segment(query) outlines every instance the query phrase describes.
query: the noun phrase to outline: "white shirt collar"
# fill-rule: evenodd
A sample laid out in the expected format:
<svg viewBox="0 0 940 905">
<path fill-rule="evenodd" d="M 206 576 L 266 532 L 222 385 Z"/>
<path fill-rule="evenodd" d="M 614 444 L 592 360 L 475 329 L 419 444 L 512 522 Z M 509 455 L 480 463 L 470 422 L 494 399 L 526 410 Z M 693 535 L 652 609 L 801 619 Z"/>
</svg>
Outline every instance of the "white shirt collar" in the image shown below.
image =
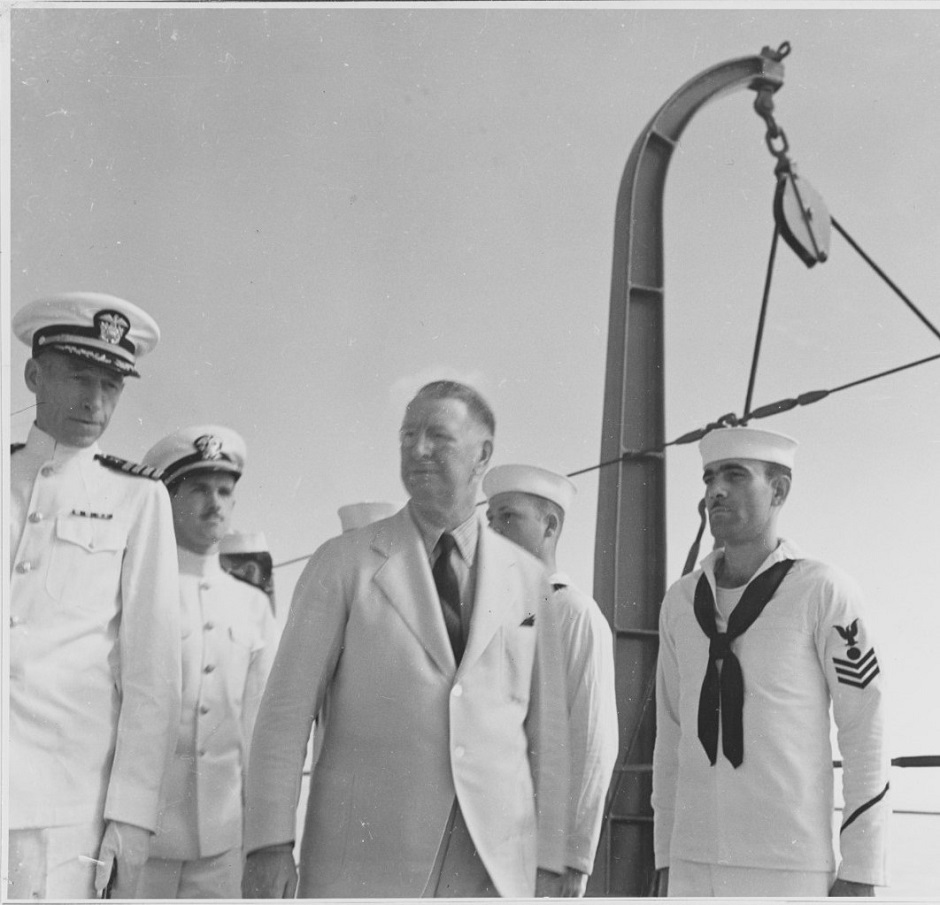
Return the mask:
<svg viewBox="0 0 940 905">
<path fill-rule="evenodd" d="M 219 574 L 224 571 L 220 564 L 218 552 L 207 554 L 199 554 L 179 546 L 177 548 L 180 574 L 185 574 L 200 577 L 206 577 Z"/>
<path fill-rule="evenodd" d="M 90 460 L 101 451 L 96 442 L 87 447 L 74 447 L 59 443 L 50 435 L 41 429 L 35 423 L 31 426 L 27 441 L 26 448 L 30 454 L 35 455 L 47 461 L 63 462 L 72 459 L 85 459 Z"/>
<path fill-rule="evenodd" d="M 751 580 L 777 562 L 787 559 L 798 560 L 808 558 L 798 546 L 784 538 L 780 538 L 777 547 L 768 555 L 754 574 Z M 723 556 L 723 549 L 714 550 L 701 560 L 700 565 L 702 570 L 710 579 L 714 585 L 715 579 L 715 567 L 717 563 Z"/>
</svg>

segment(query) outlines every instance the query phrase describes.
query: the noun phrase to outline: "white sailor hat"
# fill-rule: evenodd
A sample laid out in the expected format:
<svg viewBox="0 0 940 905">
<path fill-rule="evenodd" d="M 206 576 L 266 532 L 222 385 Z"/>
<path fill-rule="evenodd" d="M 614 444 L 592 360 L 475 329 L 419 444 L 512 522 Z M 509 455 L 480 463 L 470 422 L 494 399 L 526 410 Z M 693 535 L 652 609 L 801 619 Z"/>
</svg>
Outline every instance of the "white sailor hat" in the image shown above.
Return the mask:
<svg viewBox="0 0 940 905">
<path fill-rule="evenodd" d="M 780 464 L 792 469 L 794 464 L 797 441 L 791 437 L 779 433 L 745 427 L 729 427 L 712 430 L 703 437 L 699 443 L 703 467 L 722 459 L 750 459 Z"/>
<path fill-rule="evenodd" d="M 233 532 L 224 536 L 220 542 L 219 553 L 224 554 L 250 554 L 266 552 L 271 553 L 263 532 Z"/>
<path fill-rule="evenodd" d="M 188 474 L 197 471 L 222 472 L 232 474 L 237 480 L 242 474 L 247 456 L 246 445 L 241 436 L 232 429 L 217 425 L 199 425 L 180 429 L 162 439 L 145 454 L 142 462 L 159 470 L 164 483 L 168 485 Z"/>
<path fill-rule="evenodd" d="M 94 292 L 70 292 L 38 299 L 21 308 L 12 318 L 12 329 L 17 338 L 31 347 L 34 358 L 46 351 L 52 350 L 99 365 L 124 376 L 140 377 L 135 368 L 136 359 L 146 354 L 155 347 L 160 337 L 159 327 L 153 319 L 136 305 L 115 296 Z"/>
<path fill-rule="evenodd" d="M 568 511 L 576 491 L 576 487 L 567 477 L 539 467 L 520 464 L 508 464 L 493 467 L 485 474 L 482 485 L 483 491 L 489 500 L 499 493 L 512 492 L 523 492 L 547 499 L 559 506 L 564 512 Z"/>
<path fill-rule="evenodd" d="M 350 504 L 339 507 L 338 512 L 343 532 L 351 531 L 365 526 L 381 519 L 391 516 L 401 509 L 403 504 L 391 502 L 377 502 L 369 501 Z"/>
</svg>

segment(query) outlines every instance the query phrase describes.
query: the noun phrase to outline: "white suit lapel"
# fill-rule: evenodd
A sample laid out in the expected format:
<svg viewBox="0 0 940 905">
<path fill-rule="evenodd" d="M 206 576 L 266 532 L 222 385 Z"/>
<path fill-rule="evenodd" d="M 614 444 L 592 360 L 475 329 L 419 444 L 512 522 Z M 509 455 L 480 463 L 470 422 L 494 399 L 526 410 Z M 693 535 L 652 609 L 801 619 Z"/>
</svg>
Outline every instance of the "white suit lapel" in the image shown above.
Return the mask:
<svg viewBox="0 0 940 905">
<path fill-rule="evenodd" d="M 426 552 L 421 536 L 408 511 L 404 508 L 380 526 L 372 543 L 373 549 L 387 558 L 375 573 L 373 579 L 426 650 L 442 673 L 453 675 L 456 667 Z"/>
<path fill-rule="evenodd" d="M 515 560 L 497 540 L 491 529 L 481 524 L 477 552 L 476 590 L 470 631 L 465 650 L 458 672 L 464 672 L 482 654 L 500 627 L 507 621 L 507 617 L 516 618 L 521 622 L 525 614 L 521 614 L 520 601 L 512 596 L 509 590 L 511 584 L 507 580 L 507 574 L 516 568 Z"/>
</svg>

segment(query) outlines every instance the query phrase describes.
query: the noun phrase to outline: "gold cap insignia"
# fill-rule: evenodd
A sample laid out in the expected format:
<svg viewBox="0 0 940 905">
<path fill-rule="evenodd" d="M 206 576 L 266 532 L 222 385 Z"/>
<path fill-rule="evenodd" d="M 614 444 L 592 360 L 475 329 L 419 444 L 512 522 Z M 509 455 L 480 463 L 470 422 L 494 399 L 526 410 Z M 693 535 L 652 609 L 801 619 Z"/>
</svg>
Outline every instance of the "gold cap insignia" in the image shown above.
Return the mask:
<svg viewBox="0 0 940 905">
<path fill-rule="evenodd" d="M 204 460 L 215 460 L 221 458 L 222 442 L 220 438 L 212 435 L 204 435 L 194 440 L 194 446 L 200 453 Z"/>
<path fill-rule="evenodd" d="M 130 323 L 126 317 L 115 311 L 101 311 L 96 314 L 94 319 L 95 325 L 99 332 L 99 339 L 112 345 L 119 345 L 123 340 L 125 335 L 130 328 Z"/>
</svg>

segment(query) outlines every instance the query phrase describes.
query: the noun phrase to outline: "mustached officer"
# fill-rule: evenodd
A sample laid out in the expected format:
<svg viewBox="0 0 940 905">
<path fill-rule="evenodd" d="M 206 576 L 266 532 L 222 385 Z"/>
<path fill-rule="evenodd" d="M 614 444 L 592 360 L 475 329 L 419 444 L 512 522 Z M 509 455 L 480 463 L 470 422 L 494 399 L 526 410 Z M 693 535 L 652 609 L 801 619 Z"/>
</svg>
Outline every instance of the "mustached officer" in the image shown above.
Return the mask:
<svg viewBox="0 0 940 905">
<path fill-rule="evenodd" d="M 178 430 L 158 442 L 144 457 L 145 463 L 159 469 L 170 496 L 179 557 L 179 603 L 182 626 L 183 701 L 178 743 L 164 785 L 158 825 L 138 891 L 139 897 L 151 899 L 239 898 L 242 878 L 242 835 L 244 786 L 251 735 L 264 686 L 276 652 L 279 632 L 267 596 L 262 590 L 225 572 L 220 563 L 219 548 L 229 529 L 235 501 L 236 485 L 244 470 L 247 455 L 244 440 L 232 429 L 216 425 L 199 425 Z"/>
</svg>

